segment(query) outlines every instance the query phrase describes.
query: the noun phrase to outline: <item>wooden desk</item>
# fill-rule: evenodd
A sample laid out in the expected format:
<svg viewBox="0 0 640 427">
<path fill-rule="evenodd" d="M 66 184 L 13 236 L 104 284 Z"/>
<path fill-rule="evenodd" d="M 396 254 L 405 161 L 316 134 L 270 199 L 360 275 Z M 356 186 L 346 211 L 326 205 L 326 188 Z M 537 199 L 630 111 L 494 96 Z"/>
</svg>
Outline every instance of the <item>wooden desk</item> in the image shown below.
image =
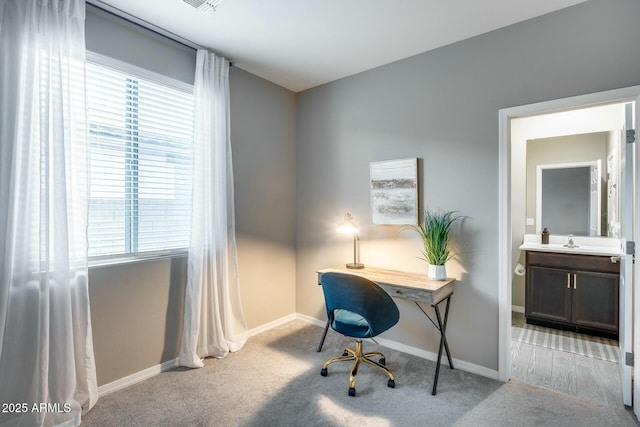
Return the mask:
<svg viewBox="0 0 640 427">
<path fill-rule="evenodd" d="M 361 269 L 349 269 L 344 266 L 339 266 L 318 270 L 318 282 L 320 286 L 322 274 L 331 272 L 355 275 L 369 279 L 384 289 L 390 296 L 414 301 L 440 333 L 440 341 L 435 374 L 433 384 L 432 395 L 436 394 L 443 347 L 447 356 L 450 368 L 453 369 L 453 365 L 448 344 L 446 338 L 446 329 L 449 313 L 450 301 L 453 294 L 455 279 L 449 278 L 444 281 L 435 281 L 430 279 L 425 275 L 368 267 Z M 437 324 L 428 314 L 419 303 L 427 303 L 435 310 Z M 321 351 L 329 326 L 328 320 L 317 350 Z M 446 300 L 446 306 L 444 316 L 440 313 L 439 305 Z"/>
</svg>

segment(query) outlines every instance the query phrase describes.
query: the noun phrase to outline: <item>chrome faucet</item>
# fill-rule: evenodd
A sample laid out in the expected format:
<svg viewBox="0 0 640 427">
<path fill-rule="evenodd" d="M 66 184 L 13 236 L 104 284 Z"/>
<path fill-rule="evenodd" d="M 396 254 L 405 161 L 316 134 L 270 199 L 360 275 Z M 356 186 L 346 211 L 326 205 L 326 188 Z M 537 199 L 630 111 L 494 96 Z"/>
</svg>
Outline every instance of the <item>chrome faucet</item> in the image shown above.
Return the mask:
<svg viewBox="0 0 640 427">
<path fill-rule="evenodd" d="M 569 248 L 578 248 L 579 246 L 574 243 L 573 236 L 574 235 L 570 234 L 568 236 L 568 243 L 562 246 Z"/>
</svg>

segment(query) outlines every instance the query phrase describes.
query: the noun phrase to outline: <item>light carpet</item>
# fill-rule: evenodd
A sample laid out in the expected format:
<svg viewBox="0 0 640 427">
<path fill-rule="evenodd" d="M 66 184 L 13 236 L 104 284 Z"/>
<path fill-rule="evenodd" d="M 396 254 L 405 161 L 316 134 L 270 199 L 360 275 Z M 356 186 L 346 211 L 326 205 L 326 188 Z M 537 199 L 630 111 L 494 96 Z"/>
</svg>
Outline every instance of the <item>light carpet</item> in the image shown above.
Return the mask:
<svg viewBox="0 0 640 427">
<path fill-rule="evenodd" d="M 570 331 L 558 330 L 535 325 L 525 324 L 522 327 L 512 326 L 512 339 L 516 341 L 561 351 L 568 352 L 612 362 L 619 363 L 619 354 L 618 341 L 601 337 L 591 336 Z"/>
<path fill-rule="evenodd" d="M 634 417 L 625 410 L 597 404 L 558 392 L 533 386 L 515 381 L 510 381 L 501 387 L 478 406 L 474 408 L 454 424 L 458 427 L 471 427 L 482 426 L 505 427 L 519 426 L 588 427 L 617 427 L 638 425 Z"/>
<path fill-rule="evenodd" d="M 360 367 L 356 385 L 357 397 L 347 396 L 349 363 L 330 365 L 328 378 L 320 375 L 321 365 L 327 358 L 341 354 L 344 347 L 353 344 L 351 340 L 330 331 L 321 354 L 314 351 L 323 329 L 297 320 L 250 338 L 242 350 L 223 359 L 206 359 L 204 369 L 176 369 L 100 398 L 93 410 L 83 418 L 83 426 L 374 426 L 442 426 L 547 425 L 570 426 L 608 425 L 625 426 L 636 425 L 633 416 L 625 410 L 592 403 L 522 384 L 511 382 L 506 384 L 456 369 L 442 368 L 436 397 L 430 394 L 435 364 L 420 358 L 365 342 L 365 351 L 382 350 L 386 356 L 387 364 L 396 376 L 396 389 L 388 388 L 386 375 L 368 366 Z M 450 341 L 451 351 L 455 356 L 455 341 Z"/>
</svg>

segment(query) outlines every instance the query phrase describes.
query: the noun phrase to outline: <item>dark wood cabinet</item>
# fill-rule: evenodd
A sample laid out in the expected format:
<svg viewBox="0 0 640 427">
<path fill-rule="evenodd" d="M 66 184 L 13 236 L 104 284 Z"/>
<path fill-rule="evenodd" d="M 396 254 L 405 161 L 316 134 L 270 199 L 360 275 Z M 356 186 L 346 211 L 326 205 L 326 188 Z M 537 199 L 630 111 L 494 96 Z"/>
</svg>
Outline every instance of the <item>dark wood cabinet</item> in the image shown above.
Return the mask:
<svg viewBox="0 0 640 427">
<path fill-rule="evenodd" d="M 575 288 L 572 295 L 572 324 L 579 328 L 584 328 L 608 331 L 618 333 L 619 309 L 619 274 L 586 272 L 583 271 L 575 273 Z"/>
<path fill-rule="evenodd" d="M 567 285 L 568 272 L 560 269 L 534 266 L 528 267 L 528 282 L 532 285 L 527 287 L 526 304 L 526 317 L 558 322 L 571 323 L 571 313 L 572 309 L 571 290 Z"/>
<path fill-rule="evenodd" d="M 528 323 L 617 337 L 619 314 L 619 264 L 611 262 L 611 257 L 527 251 L 526 256 L 527 273 L 526 278 L 525 314 Z"/>
</svg>

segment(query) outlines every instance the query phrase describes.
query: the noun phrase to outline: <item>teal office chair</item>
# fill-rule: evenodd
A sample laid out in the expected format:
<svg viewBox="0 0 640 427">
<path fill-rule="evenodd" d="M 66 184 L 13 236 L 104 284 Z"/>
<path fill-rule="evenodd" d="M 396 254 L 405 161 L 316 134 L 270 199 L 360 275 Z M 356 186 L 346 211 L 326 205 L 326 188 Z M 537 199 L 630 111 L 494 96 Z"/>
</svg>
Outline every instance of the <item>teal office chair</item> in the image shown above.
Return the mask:
<svg viewBox="0 0 640 427">
<path fill-rule="evenodd" d="M 355 396 L 356 392 L 355 388 L 356 376 L 359 366 L 363 362 L 383 370 L 388 376 L 388 387 L 395 388 L 395 379 L 393 374 L 385 365 L 385 356 L 379 352 L 363 353 L 362 339 L 375 337 L 394 326 L 399 321 L 399 311 L 394 301 L 382 288 L 367 279 L 353 275 L 338 273 L 326 273 L 321 275 L 321 283 L 325 299 L 327 314 L 331 328 L 346 336 L 356 338 L 356 349 L 346 348 L 342 356 L 329 359 L 322 365 L 321 376 L 328 376 L 327 367 L 334 362 L 354 361 L 350 373 L 349 388 L 348 392 L 349 396 Z M 376 356 L 380 357 L 377 363 L 371 358 Z"/>
</svg>

